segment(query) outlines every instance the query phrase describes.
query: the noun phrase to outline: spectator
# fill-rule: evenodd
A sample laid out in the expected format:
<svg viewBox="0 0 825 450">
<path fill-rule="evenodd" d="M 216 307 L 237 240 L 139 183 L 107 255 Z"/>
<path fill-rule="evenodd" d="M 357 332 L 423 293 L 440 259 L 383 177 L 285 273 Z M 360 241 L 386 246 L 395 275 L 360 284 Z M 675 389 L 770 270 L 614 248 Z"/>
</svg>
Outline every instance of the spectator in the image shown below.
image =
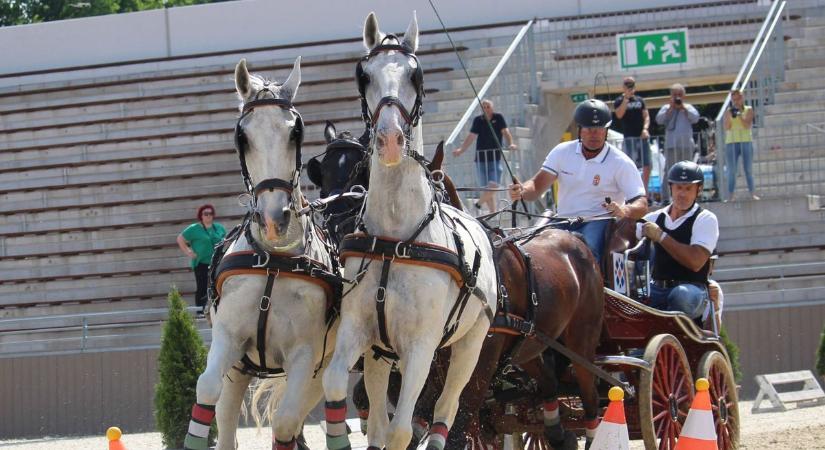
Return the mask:
<svg viewBox="0 0 825 450">
<path fill-rule="evenodd" d="M 190 258 L 190 265 L 195 274 L 196 286 L 195 303 L 200 309 L 199 314 L 203 314 L 207 299 L 208 277 L 208 270 L 215 246 L 222 240 L 226 233 L 225 229 L 221 224 L 214 222 L 215 210 L 211 204 L 204 204 L 197 211 L 198 222 L 187 226 L 177 237 L 177 243 L 184 254 Z"/>
<path fill-rule="evenodd" d="M 574 111 L 574 120 L 578 128 L 579 139 L 561 143 L 551 150 L 540 170 L 527 182 L 509 185 L 511 200 L 523 199 L 527 201 L 537 200 L 555 181 L 559 180 L 558 206 L 557 213 L 562 217 L 586 217 L 608 215 L 617 218 L 640 219 L 647 211 L 647 202 L 639 173 L 634 164 L 629 158 L 606 141 L 612 118 L 609 107 L 600 100 L 590 99 L 579 104 Z M 606 220 L 588 220 L 569 224 L 561 228 L 581 233 L 596 260 L 600 264 L 605 240 Z"/>
<path fill-rule="evenodd" d="M 752 107 L 744 104 L 744 97 L 741 90 L 736 89 L 731 92 L 731 105 L 725 113 L 723 126 L 725 130 L 725 157 L 728 180 L 729 201 L 733 201 L 735 197 L 735 192 L 738 162 L 741 157 L 748 187 L 752 199 L 759 200 L 759 198 L 755 193 L 752 171 L 753 156 L 752 129 L 754 115 Z"/>
<path fill-rule="evenodd" d="M 696 201 L 702 189 L 704 176 L 699 166 L 692 161 L 682 161 L 673 165 L 668 173 L 667 181 L 672 191 L 672 203 L 666 207 L 646 215 L 644 223 L 637 225 L 637 237 L 645 236 L 654 243 L 652 280 L 650 288 L 650 303 L 652 307 L 663 310 L 683 312 L 693 319 L 701 318 L 709 302 L 708 279 L 711 268 L 711 257 L 716 247 L 719 235 L 718 220 L 713 213 L 700 207 Z"/>
<path fill-rule="evenodd" d="M 474 118 L 469 134 L 459 148 L 452 152 L 456 158 L 466 151 L 473 141 L 477 139 L 475 161 L 478 175 L 479 187 L 495 188 L 499 186 L 502 173 L 501 156 L 502 136 L 506 137 L 509 144 L 508 149 L 515 150 L 516 146 L 504 118 L 501 114 L 494 112 L 492 101 L 485 99 L 482 103 L 483 114 Z M 479 200 L 474 206 L 479 209 L 484 204 L 490 212 L 496 211 L 494 191 L 488 190 L 481 193 Z"/>
<path fill-rule="evenodd" d="M 642 168 L 642 178 L 646 194 L 648 193 L 648 187 L 651 170 L 651 153 L 649 143 L 649 133 L 650 117 L 643 98 L 635 93 L 635 78 L 626 76 L 623 81 L 623 94 L 614 100 L 614 109 L 616 117 L 621 123 L 624 136 L 623 150 L 635 163 L 638 168 Z"/>
<path fill-rule="evenodd" d="M 669 104 L 662 107 L 656 115 L 656 122 L 665 127 L 665 145 L 666 157 L 675 161 L 682 159 L 692 159 L 695 148 L 692 126 L 699 120 L 699 113 L 692 105 L 684 102 L 685 88 L 679 83 L 670 86 L 670 99 Z"/>
</svg>

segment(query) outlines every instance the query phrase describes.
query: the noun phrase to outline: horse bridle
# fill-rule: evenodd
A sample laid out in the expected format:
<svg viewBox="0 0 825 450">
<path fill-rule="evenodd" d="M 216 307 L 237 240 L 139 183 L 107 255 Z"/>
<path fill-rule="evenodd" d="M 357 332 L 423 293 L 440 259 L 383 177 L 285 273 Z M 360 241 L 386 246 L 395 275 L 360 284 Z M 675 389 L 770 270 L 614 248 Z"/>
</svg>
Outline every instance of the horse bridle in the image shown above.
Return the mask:
<svg viewBox="0 0 825 450">
<path fill-rule="evenodd" d="M 417 126 L 420 118 L 423 113 L 421 108 L 425 94 L 423 84 L 423 71 L 419 61 L 411 48 L 405 45 L 397 44 L 384 44 L 389 38 L 401 42 L 394 34 L 389 34 L 384 37 L 379 45 L 375 47 L 366 55 L 360 59 L 356 67 L 356 79 L 361 100 L 362 117 L 368 129 L 373 129 L 383 108 L 389 106 L 396 106 L 404 119 L 408 134 L 409 128 Z M 416 90 L 416 98 L 412 109 L 408 110 L 397 96 L 386 96 L 381 99 L 373 112 L 369 108 L 366 97 L 366 89 L 371 77 L 363 70 L 363 64 L 376 55 L 387 51 L 397 51 L 414 60 L 417 65 L 410 78 Z"/>
<path fill-rule="evenodd" d="M 247 190 L 252 196 L 254 202 L 259 193 L 263 191 L 271 191 L 278 189 L 286 192 L 291 198 L 294 190 L 298 186 L 302 167 L 302 146 L 304 131 L 304 124 L 301 116 L 290 100 L 279 98 L 270 88 L 270 82 L 266 81 L 262 89 L 256 94 L 254 100 L 244 103 L 241 114 L 235 126 L 235 146 L 239 156 L 243 180 Z M 290 142 L 295 142 L 296 150 L 296 164 L 291 181 L 275 178 L 265 179 L 255 185 L 248 170 L 245 158 L 245 154 L 248 147 L 248 143 L 241 122 L 256 108 L 264 106 L 276 106 L 292 113 L 295 117 L 295 124 L 290 134 Z M 273 97 L 262 97 L 268 92 Z"/>
</svg>

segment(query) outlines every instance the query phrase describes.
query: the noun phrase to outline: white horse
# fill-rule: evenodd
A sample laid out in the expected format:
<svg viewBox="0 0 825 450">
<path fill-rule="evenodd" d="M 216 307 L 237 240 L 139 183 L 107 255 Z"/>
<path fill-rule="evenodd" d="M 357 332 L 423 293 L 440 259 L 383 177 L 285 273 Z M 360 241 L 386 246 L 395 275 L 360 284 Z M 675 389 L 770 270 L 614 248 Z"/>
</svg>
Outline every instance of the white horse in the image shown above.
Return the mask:
<svg viewBox="0 0 825 450">
<path fill-rule="evenodd" d="M 491 246 L 482 226 L 468 215 L 448 206 L 435 204 L 433 183 L 420 163 L 423 158 L 423 141 L 420 120 L 420 100 L 423 95 L 422 78 L 415 53 L 419 28 L 414 16 L 402 40 L 380 32 L 375 14 L 371 13 L 366 20 L 363 33 L 365 46 L 370 53 L 360 62 L 359 86 L 365 99 L 365 117 L 373 128 L 370 162 L 370 187 L 362 219 L 368 235 L 364 240 L 372 243 L 372 237 L 381 236 L 384 248 L 395 244 L 393 256 L 349 256 L 346 239 L 341 250 L 347 276 L 361 279 L 342 300 L 341 316 L 334 356 L 323 377 L 327 422 L 327 447 L 332 450 L 350 448 L 344 424 L 348 371 L 362 353 L 366 352 L 364 372 L 370 404 L 368 439 L 371 448 L 404 449 L 411 441 L 413 408 L 425 382 L 436 349 L 442 344 L 451 346 L 452 354 L 444 389 L 438 400 L 427 444 L 429 448 L 441 449 L 457 411 L 459 397 L 475 366 L 497 302 L 496 276 Z M 465 268 L 477 264 L 477 280 L 459 318 L 451 314 L 458 299 L 461 284 L 443 267 L 412 264 L 404 257 L 420 244 L 431 245 L 458 254 L 453 231 L 458 233 L 463 246 Z M 386 395 L 390 364 L 373 356 L 372 346 L 395 352 L 402 375 L 402 388 L 392 423 L 388 422 Z M 385 284 L 381 283 L 384 261 L 390 261 Z M 444 329 L 455 328 L 443 343 Z M 385 316 L 385 334 L 381 330 L 381 315 Z"/>
<path fill-rule="evenodd" d="M 246 184 L 251 194 L 249 232 L 243 233 L 228 250 L 221 263 L 239 261 L 237 265 L 220 273 L 217 284 L 221 287 L 220 301 L 212 313 L 212 340 L 206 367 L 197 384 L 197 402 L 194 406 L 185 448 L 204 449 L 212 417 L 217 416 L 219 432 L 217 450 L 237 449 L 236 433 L 243 397 L 252 377 L 265 371 L 276 372 L 281 368 L 286 377 L 285 385 L 277 391 L 284 394 L 272 416 L 273 448 L 292 449 L 307 414 L 322 396 L 321 376 L 315 371 L 334 344 L 334 329 L 328 331 L 327 314 L 330 297 L 329 286 L 306 277 L 297 276 L 290 268 L 310 260 L 315 267 L 330 267 L 330 256 L 308 218 L 295 213 L 305 202 L 298 183 L 303 122 L 292 103 L 299 87 L 301 76 L 299 57 L 286 81 L 280 85 L 249 73 L 244 59 L 235 68 L 235 85 L 241 101 L 241 116 L 236 127 L 236 141 Z M 265 346 L 260 348 L 259 329 L 262 319 L 267 319 L 262 328 Z M 270 292 L 265 291 L 269 281 L 272 285 Z M 262 266 L 257 268 L 248 267 L 254 263 Z M 258 355 L 265 351 L 264 362 Z M 253 261 L 244 268 L 243 261 Z"/>
</svg>

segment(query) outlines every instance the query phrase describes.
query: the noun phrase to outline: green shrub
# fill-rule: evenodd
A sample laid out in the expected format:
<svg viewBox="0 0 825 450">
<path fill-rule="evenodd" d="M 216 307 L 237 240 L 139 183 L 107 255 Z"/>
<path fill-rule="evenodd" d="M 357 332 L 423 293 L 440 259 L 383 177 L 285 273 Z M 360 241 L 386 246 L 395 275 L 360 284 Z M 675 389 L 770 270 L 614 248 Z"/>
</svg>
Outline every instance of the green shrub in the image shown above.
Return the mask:
<svg viewBox="0 0 825 450">
<path fill-rule="evenodd" d="M 739 358 L 740 351 L 738 345 L 729 338 L 726 328 L 722 325 L 720 332 L 720 337 L 725 347 L 729 357 L 734 376 L 736 382 L 740 384 L 742 377 L 742 373 Z"/>
<path fill-rule="evenodd" d="M 154 403 L 157 428 L 161 433 L 164 447 L 174 449 L 182 448 L 188 429 L 192 407 L 196 400 L 196 387 L 198 378 L 206 366 L 207 350 L 201 337 L 198 332 L 193 318 L 186 310 L 186 304 L 174 286 L 168 295 L 169 307 L 168 318 L 163 328 L 161 346 L 158 358 L 159 379 L 156 386 Z M 210 434 L 210 443 L 214 440 L 216 429 L 214 425 Z"/>
<path fill-rule="evenodd" d="M 816 366 L 816 371 L 818 375 L 825 377 L 825 328 L 822 329 L 821 339 L 817 355 Z"/>
</svg>

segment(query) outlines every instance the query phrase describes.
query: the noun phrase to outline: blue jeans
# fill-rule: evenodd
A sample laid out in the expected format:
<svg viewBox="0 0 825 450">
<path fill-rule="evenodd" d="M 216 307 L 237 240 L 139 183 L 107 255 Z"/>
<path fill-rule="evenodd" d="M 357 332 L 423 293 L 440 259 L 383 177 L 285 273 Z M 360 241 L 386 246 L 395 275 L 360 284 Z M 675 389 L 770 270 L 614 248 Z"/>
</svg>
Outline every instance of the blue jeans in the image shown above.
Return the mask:
<svg viewBox="0 0 825 450">
<path fill-rule="evenodd" d="M 502 167 L 500 161 L 493 160 L 492 161 L 493 156 L 488 156 L 491 160 L 485 161 L 476 161 L 476 165 L 479 187 L 485 187 L 491 184 L 499 185 L 502 174 Z"/>
<path fill-rule="evenodd" d="M 650 306 L 654 308 L 666 311 L 672 311 L 683 312 L 692 319 L 700 318 L 705 310 L 709 299 L 707 287 L 694 284 L 681 284 L 675 287 L 665 289 L 652 284 L 650 286 Z"/>
<path fill-rule="evenodd" d="M 608 224 L 608 220 L 594 220 L 594 221 L 579 223 L 570 225 L 558 226 L 559 229 L 578 232 L 582 234 L 585 242 L 599 264 L 601 263 L 601 257 L 605 243 L 605 232 Z"/>
<path fill-rule="evenodd" d="M 648 140 L 640 137 L 625 137 L 623 144 L 623 150 L 636 164 L 637 168 L 646 167 L 651 167 L 651 155 L 650 146 Z"/>
<path fill-rule="evenodd" d="M 746 178 L 748 189 L 752 195 L 754 192 L 754 183 L 752 174 L 753 152 L 753 147 L 752 142 L 741 142 L 726 144 L 725 153 L 728 181 L 728 190 L 731 195 L 735 192 L 736 181 L 738 166 L 738 162 L 741 157 Z"/>
</svg>

